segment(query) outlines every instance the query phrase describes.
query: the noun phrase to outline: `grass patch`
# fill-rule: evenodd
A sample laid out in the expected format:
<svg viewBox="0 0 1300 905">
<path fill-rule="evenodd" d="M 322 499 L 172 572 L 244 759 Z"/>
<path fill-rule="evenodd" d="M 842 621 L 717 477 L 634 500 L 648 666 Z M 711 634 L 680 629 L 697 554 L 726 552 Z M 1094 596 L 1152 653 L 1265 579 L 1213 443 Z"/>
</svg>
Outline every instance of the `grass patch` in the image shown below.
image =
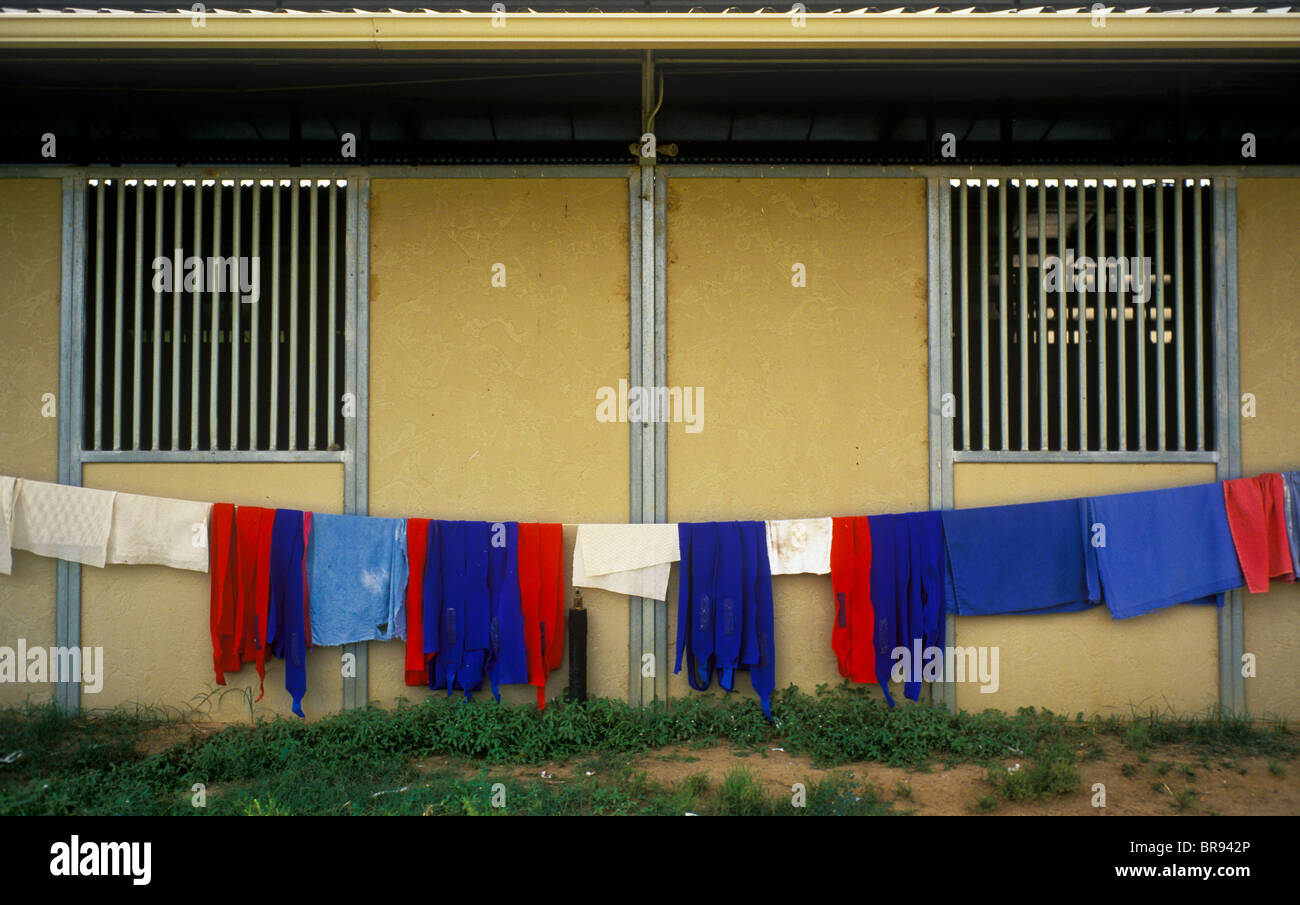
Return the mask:
<svg viewBox="0 0 1300 905">
<path fill-rule="evenodd" d="M 877 790 L 840 775 L 806 784 L 807 807 L 790 808 L 790 795 L 768 795 L 742 766 L 718 786 L 692 777 L 674 787 L 659 787 L 627 764 L 641 754 L 672 745 L 700 748 L 724 744 L 763 755 L 774 743 L 825 768 L 867 760 L 927 773 L 932 763 L 986 763 L 1012 754 L 1025 765 L 1020 772 L 997 777 L 997 789 L 1011 801 L 1048 797 L 1078 788 L 1078 757 L 1097 757 L 1104 735 L 1118 736 L 1146 763 L 1151 749 L 1166 745 L 1199 746 L 1205 756 L 1268 755 L 1274 775 L 1283 775 L 1296 743 L 1284 724 L 1263 727 L 1211 716 L 1181 724 L 1157 715 L 1133 722 L 1068 719 L 1044 710 L 952 714 L 920 703 L 888 709 L 864 689 L 840 686 L 809 695 L 790 688 L 773 695 L 773 722 L 767 722 L 752 699 L 695 696 L 638 710 L 611 699 L 536 708 L 436 696 L 415 705 L 347 711 L 310 723 L 283 718 L 227 727 L 207 737 L 188 732 L 175 715 L 147 710 L 70 717 L 47 705 L 0 711 L 0 758 L 19 750 L 23 755 L 0 765 L 0 815 L 186 814 L 555 813 L 888 813 Z M 576 762 L 581 766 L 568 778 L 523 779 L 492 773 L 500 766 Z M 184 740 L 157 754 L 144 754 L 143 743 L 158 729 Z M 445 756 L 461 768 L 437 772 L 416 770 L 413 760 Z M 489 790 L 501 782 L 510 805 L 494 808 Z M 207 788 L 208 807 L 192 807 L 195 782 Z"/>
</svg>

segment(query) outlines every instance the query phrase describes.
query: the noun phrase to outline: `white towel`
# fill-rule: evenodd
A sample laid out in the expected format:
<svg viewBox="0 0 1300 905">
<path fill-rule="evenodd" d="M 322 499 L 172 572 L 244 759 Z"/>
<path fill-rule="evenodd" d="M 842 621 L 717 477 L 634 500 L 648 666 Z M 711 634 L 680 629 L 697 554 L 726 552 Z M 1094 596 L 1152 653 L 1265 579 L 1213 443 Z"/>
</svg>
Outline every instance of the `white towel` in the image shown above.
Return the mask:
<svg viewBox="0 0 1300 905">
<path fill-rule="evenodd" d="M 45 556 L 73 561 L 102 568 L 106 562 L 108 540 L 112 524 L 113 502 L 117 492 L 43 482 L 19 480 L 14 508 L 13 547 Z"/>
<path fill-rule="evenodd" d="M 571 584 L 576 587 L 598 588 L 630 596 L 661 600 L 666 600 L 671 567 L 670 561 L 635 569 L 623 570 L 595 576 L 587 574 L 584 565 L 584 549 L 583 532 L 580 526 L 574 550 Z"/>
<path fill-rule="evenodd" d="M 209 567 L 208 520 L 213 504 L 124 493 L 118 493 L 113 506 L 112 527 L 108 542 L 107 563 L 152 564 L 207 573 Z"/>
<path fill-rule="evenodd" d="M 0 476 L 0 574 L 11 575 L 12 565 L 12 540 L 14 501 L 17 485 L 17 479 L 10 476 Z"/>
<path fill-rule="evenodd" d="M 811 519 L 774 520 L 766 522 L 766 533 L 769 559 L 772 575 L 805 573 L 826 574 L 831 571 L 830 558 L 833 523 L 831 517 Z"/>
<path fill-rule="evenodd" d="M 578 525 L 578 539 L 582 544 L 584 573 L 590 577 L 641 569 L 680 560 L 678 526 L 674 524 L 651 523 L 647 524 L 606 524 Z"/>
</svg>

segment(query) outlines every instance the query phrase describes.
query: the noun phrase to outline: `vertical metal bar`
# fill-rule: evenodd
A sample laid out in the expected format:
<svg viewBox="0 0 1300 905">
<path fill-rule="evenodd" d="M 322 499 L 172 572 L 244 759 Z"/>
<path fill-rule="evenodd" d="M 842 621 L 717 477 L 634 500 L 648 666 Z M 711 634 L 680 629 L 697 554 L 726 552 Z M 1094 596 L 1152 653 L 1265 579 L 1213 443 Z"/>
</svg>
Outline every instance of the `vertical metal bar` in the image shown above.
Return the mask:
<svg viewBox="0 0 1300 905">
<path fill-rule="evenodd" d="M 270 353 L 270 366 L 269 449 L 274 450 L 278 449 L 279 364 L 280 351 L 280 309 L 279 298 L 281 281 L 280 272 L 280 259 L 281 243 L 280 239 L 282 186 L 280 180 L 275 180 L 272 189 L 272 299 Z"/>
<path fill-rule="evenodd" d="M 209 348 L 209 433 L 207 449 L 219 449 L 219 420 L 218 415 L 221 295 L 218 290 L 220 283 L 218 272 L 220 265 L 223 194 L 222 182 L 219 177 L 214 182 L 212 257 L 206 272 L 211 283 L 211 306 Z"/>
<path fill-rule="evenodd" d="M 1009 450 L 1009 413 L 1008 310 L 1007 201 L 1009 184 L 1007 178 L 1001 178 L 998 187 L 999 249 L 998 278 L 999 282 L 999 357 L 1000 379 L 999 389 L 1000 401 L 1000 450 Z"/>
<path fill-rule="evenodd" d="M 113 411 L 113 432 L 112 441 L 114 450 L 121 450 L 121 407 L 123 388 L 122 381 L 124 297 L 125 243 L 125 180 L 116 179 L 114 296 L 114 342 L 112 403 Z"/>
<path fill-rule="evenodd" d="M 1078 377 L 1077 397 L 1078 407 L 1079 451 L 1085 451 L 1089 449 L 1088 434 L 1087 350 L 1087 318 L 1088 294 L 1086 285 L 1080 283 L 1075 286 L 1075 296 L 1078 327 L 1077 365 Z M 1080 260 L 1087 255 L 1086 236 L 1086 193 L 1085 180 L 1080 178 L 1077 183 L 1077 224 L 1079 248 L 1078 252 Z"/>
<path fill-rule="evenodd" d="M 989 373 L 990 369 L 989 350 L 988 235 L 988 216 L 987 181 L 981 180 L 979 188 L 980 212 L 980 316 L 981 360 L 980 374 L 981 386 L 982 449 L 990 450 Z"/>
<path fill-rule="evenodd" d="M 1203 224 L 1202 209 L 1203 187 L 1198 184 L 1193 195 L 1195 292 L 1194 299 L 1196 348 L 1195 353 L 1197 433 L 1197 450 L 1207 450 L 1205 424 L 1205 386 L 1204 341 L 1204 286 L 1205 276 L 1203 258 Z"/>
<path fill-rule="evenodd" d="M 162 294 L 160 289 L 154 289 L 153 341 L 152 346 L 151 449 L 157 452 L 160 448 L 161 364 L 162 334 Z M 155 227 L 154 244 L 155 260 L 162 259 L 163 253 L 164 185 L 162 179 L 158 179 L 155 188 Z"/>
<path fill-rule="evenodd" d="M 345 197 L 345 332 L 350 341 L 345 343 L 343 379 L 346 393 L 359 387 L 357 344 L 358 331 L 361 327 L 358 314 L 360 289 L 359 268 L 361 202 L 359 182 L 349 179 Z M 344 443 L 347 454 L 344 459 L 344 509 L 346 514 L 366 514 L 368 504 L 360 477 L 364 467 L 355 454 L 360 433 L 358 417 L 346 417 L 344 423 Z M 355 670 L 353 676 L 343 675 L 341 692 L 344 709 L 352 709 L 365 705 L 369 693 L 358 688 L 358 676 L 364 676 L 363 682 L 368 686 L 368 645 L 364 643 L 343 645 L 342 656 L 354 658 L 354 664 L 364 665 L 365 669 Z M 278 256 L 278 241 L 273 246 L 273 262 Z M 273 198 L 278 198 L 279 186 L 277 181 Z M 273 221 L 278 224 L 278 210 Z"/>
<path fill-rule="evenodd" d="M 196 286 L 192 293 L 191 338 L 191 363 L 190 450 L 198 450 L 199 426 L 200 353 L 201 341 L 201 295 L 199 289 L 202 281 L 196 281 Z M 196 178 L 195 183 L 194 208 L 193 220 L 194 224 L 194 254 L 197 258 L 201 269 L 203 260 L 202 229 L 202 198 L 203 182 L 202 178 Z"/>
<path fill-rule="evenodd" d="M 1235 180 L 1216 178 L 1213 185 L 1214 293 L 1214 340 L 1216 376 L 1215 388 L 1216 449 L 1219 454 L 1217 477 L 1222 480 L 1237 478 L 1241 473 L 1241 423 L 1237 406 L 1240 395 L 1237 294 L 1236 195 Z M 1236 590 L 1228 593 L 1218 615 L 1220 709 L 1225 715 L 1242 716 L 1246 710 L 1245 686 L 1240 667 L 1244 650 L 1243 592 Z"/>
<path fill-rule="evenodd" d="M 1045 279 L 1046 259 L 1046 189 L 1045 182 L 1039 179 L 1037 189 L 1038 214 L 1037 219 L 1038 243 L 1038 329 L 1037 333 L 1039 362 L 1039 403 L 1040 427 L 1039 450 L 1049 450 L 1048 405 L 1049 388 L 1047 356 L 1048 347 L 1047 338 L 1048 328 L 1046 312 L 1046 283 Z"/>
<path fill-rule="evenodd" d="M 1183 284 L 1185 276 L 1183 246 L 1183 204 L 1184 182 L 1180 179 L 1175 186 L 1174 232 L 1175 244 L 1175 326 L 1176 382 L 1177 450 L 1186 450 L 1186 388 L 1184 343 L 1185 337 L 1184 302 Z"/>
<path fill-rule="evenodd" d="M 1119 283 L 1116 289 L 1117 347 L 1117 394 L 1118 450 L 1127 451 L 1127 369 L 1126 352 L 1127 334 L 1126 281 L 1133 278 L 1131 270 L 1127 267 L 1125 254 L 1126 224 L 1125 207 L 1126 189 L 1122 178 L 1117 181 L 1116 216 L 1116 232 L 1117 254 L 1121 267 Z"/>
<path fill-rule="evenodd" d="M 336 309 L 337 227 L 337 181 L 331 178 L 329 186 L 329 201 L 328 306 L 328 343 L 327 347 L 328 363 L 327 398 L 326 416 L 327 424 L 327 449 L 334 449 L 336 445 L 336 436 L 335 413 L 340 402 L 336 397 Z"/>
<path fill-rule="evenodd" d="M 173 327 L 171 335 L 172 382 L 171 399 L 171 451 L 180 450 L 179 430 L 180 412 L 180 355 L 182 328 L 182 318 L 181 307 L 183 250 L 182 245 L 182 227 L 184 186 L 182 180 L 178 178 L 175 182 L 173 236 L 174 261 L 173 280 Z"/>
<path fill-rule="evenodd" d="M 103 365 L 103 271 L 105 180 L 99 180 L 96 186 L 96 253 L 95 276 L 95 308 L 94 403 L 93 413 L 94 417 L 94 450 L 102 450 L 102 423 L 103 389 L 102 385 Z"/>
<path fill-rule="evenodd" d="M 81 452 L 84 447 L 84 351 L 86 331 L 85 297 L 84 293 L 87 237 L 87 183 L 82 177 L 67 177 L 62 180 L 59 394 L 57 410 L 58 479 L 61 484 L 81 485 Z M 80 647 L 81 569 L 79 564 L 59 559 L 56 563 L 55 644 L 63 648 Z M 64 712 L 75 713 L 80 708 L 80 682 L 55 681 L 54 704 Z"/>
<path fill-rule="evenodd" d="M 1139 271 L 1144 283 L 1140 291 L 1136 305 L 1136 333 L 1137 341 L 1135 350 L 1137 404 L 1138 408 L 1138 450 L 1147 451 L 1146 396 L 1146 380 L 1145 367 L 1148 338 L 1146 334 L 1146 308 L 1150 298 L 1151 287 L 1146 283 L 1145 233 L 1144 212 L 1145 191 L 1142 179 L 1136 180 L 1136 254 L 1139 264 Z"/>
<path fill-rule="evenodd" d="M 655 250 L 654 166 L 641 166 L 642 241 L 641 294 L 641 376 L 643 386 L 653 386 L 655 377 Z M 642 435 L 641 447 L 642 465 L 641 505 L 640 522 L 655 522 L 655 422 L 651 420 L 638 425 Z M 641 621 L 641 649 L 637 658 L 638 665 L 643 663 L 647 654 L 653 654 L 653 601 L 640 597 L 633 606 Z M 653 680 L 645 677 L 638 668 L 641 705 L 653 700 Z"/>
<path fill-rule="evenodd" d="M 951 302 L 951 226 L 950 207 L 951 191 L 947 180 L 933 176 L 927 178 L 928 339 L 929 406 L 929 505 L 932 510 L 950 508 L 945 477 L 945 443 L 950 448 L 952 437 L 951 419 L 944 414 L 945 400 L 951 391 L 952 365 L 951 319 L 948 307 Z M 944 676 L 941 681 L 931 686 L 933 702 L 953 711 L 955 707 L 955 687 L 951 676 Z M 955 644 L 954 621 L 950 616 L 945 619 L 945 645 Z"/>
<path fill-rule="evenodd" d="M 314 180 L 309 186 L 310 203 L 309 208 L 310 221 L 309 228 L 309 291 L 308 295 L 309 325 L 307 338 L 308 354 L 308 428 L 307 449 L 313 450 L 317 449 L 316 438 L 316 390 L 317 386 L 316 365 L 317 332 L 318 324 L 318 275 L 317 271 L 318 257 L 318 232 L 319 186 Z"/>
<path fill-rule="evenodd" d="M 1155 186 L 1155 230 L 1157 319 L 1156 347 L 1157 397 L 1157 449 L 1163 451 L 1167 448 L 1166 435 L 1165 299 L 1164 278 L 1164 184 L 1162 179 L 1157 179 Z"/>
<path fill-rule="evenodd" d="M 140 450 L 142 379 L 143 317 L 142 301 L 143 281 L 143 257 L 144 253 L 143 236 L 144 180 L 138 179 L 136 184 L 135 213 L 135 241 L 133 251 L 135 270 L 133 321 L 134 332 L 133 341 L 133 379 L 132 435 L 131 450 Z"/>
<path fill-rule="evenodd" d="M 969 279 L 969 240 L 968 219 L 969 197 L 966 184 L 962 183 L 959 188 L 960 194 L 960 240 L 961 256 L 960 265 L 961 287 L 961 342 L 962 356 L 961 365 L 962 375 L 961 392 L 962 412 L 962 450 L 970 450 L 970 406 L 971 384 L 970 378 Z"/>
<path fill-rule="evenodd" d="M 298 343 L 299 228 L 300 179 L 294 178 L 291 182 L 290 205 L 290 284 L 289 349 L 288 449 L 297 450 L 297 433 Z"/>
<path fill-rule="evenodd" d="M 345 391 L 355 395 L 355 409 L 352 416 L 345 418 L 344 433 L 348 453 L 345 457 L 345 506 L 350 514 L 368 514 L 368 462 L 369 313 L 368 306 L 370 184 L 368 177 L 363 176 L 347 181 L 347 282 L 345 286 L 345 318 L 348 341 L 345 345 Z M 343 654 L 354 656 L 355 676 L 343 679 L 342 695 L 345 708 L 365 708 L 368 703 L 368 643 L 344 645 Z"/>
<path fill-rule="evenodd" d="M 259 371 L 260 359 L 260 308 L 263 283 L 261 276 L 260 253 L 260 226 L 262 186 L 259 180 L 254 179 L 252 189 L 251 257 L 250 267 L 257 267 L 258 298 L 250 312 L 251 327 L 249 357 L 250 390 L 249 397 L 249 450 L 258 450 L 258 413 L 260 393 Z"/>
<path fill-rule="evenodd" d="M 1106 302 L 1108 287 L 1106 280 L 1107 271 L 1102 269 L 1106 255 L 1105 234 L 1105 179 L 1097 178 L 1096 220 L 1098 275 L 1096 300 L 1097 322 L 1097 398 L 1099 414 L 1099 449 L 1105 451 L 1109 447 L 1107 392 L 1108 377 L 1107 358 L 1107 337 L 1109 313 Z"/>
<path fill-rule="evenodd" d="M 642 369 L 643 322 L 642 309 L 645 300 L 642 272 L 644 268 L 643 245 L 644 240 L 641 167 L 636 167 L 629 176 L 629 347 L 628 380 L 631 387 L 643 386 Z M 642 703 L 642 683 L 640 672 L 643 631 L 639 598 L 629 598 L 628 632 L 628 704 L 638 708 Z M 630 455 L 629 520 L 633 523 L 642 523 L 643 485 L 646 478 L 643 468 L 643 434 L 640 424 L 629 419 L 629 451 Z"/>
<path fill-rule="evenodd" d="M 1019 250 L 1019 287 L 1020 291 L 1019 312 L 1019 332 L 1018 345 L 1020 353 L 1020 369 L 1019 374 L 1020 402 L 1019 406 L 1020 424 L 1020 448 L 1023 452 L 1029 449 L 1028 438 L 1029 378 L 1028 353 L 1029 348 L 1028 333 L 1028 267 L 1027 262 L 1028 250 L 1027 227 L 1027 186 L 1023 177 L 1019 184 L 1019 208 L 1018 212 Z"/>
<path fill-rule="evenodd" d="M 237 177 L 234 181 L 232 205 L 232 256 L 235 262 L 236 279 L 231 294 L 231 361 L 229 438 L 228 449 L 235 450 L 239 448 L 239 392 L 242 338 L 242 302 L 240 279 L 243 269 L 241 256 L 242 248 L 242 180 Z"/>
<path fill-rule="evenodd" d="M 667 179 L 662 169 L 655 167 L 654 320 L 654 364 L 655 386 L 666 387 L 667 346 L 666 337 L 666 271 L 667 265 L 666 232 Z M 668 695 L 668 649 L 667 602 L 651 600 L 647 604 L 653 610 L 652 643 L 655 664 L 652 689 L 653 699 L 666 702 Z M 667 421 L 662 419 L 655 424 L 654 514 L 656 522 L 667 522 L 667 482 L 666 478 L 667 456 Z"/>
<path fill-rule="evenodd" d="M 1059 286 L 1056 336 L 1058 349 L 1058 423 L 1059 447 L 1062 452 L 1068 450 L 1068 401 L 1067 350 L 1068 340 L 1067 279 L 1063 278 Z M 1072 270 L 1067 266 L 1066 229 L 1066 191 L 1065 182 L 1062 178 L 1057 185 L 1057 250 L 1063 275 Z"/>
</svg>

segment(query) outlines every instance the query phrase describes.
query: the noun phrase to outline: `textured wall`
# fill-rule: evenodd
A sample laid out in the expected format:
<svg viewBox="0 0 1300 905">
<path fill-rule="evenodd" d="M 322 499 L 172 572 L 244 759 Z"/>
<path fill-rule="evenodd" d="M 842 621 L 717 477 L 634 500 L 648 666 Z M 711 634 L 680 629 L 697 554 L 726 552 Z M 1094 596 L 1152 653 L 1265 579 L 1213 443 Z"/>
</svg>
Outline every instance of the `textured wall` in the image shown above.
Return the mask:
<svg viewBox="0 0 1300 905">
<path fill-rule="evenodd" d="M 227 675 L 226 695 L 202 700 L 215 686 L 209 620 L 209 574 L 156 566 L 122 565 L 103 568 L 82 567 L 82 644 L 104 647 L 105 677 L 101 693 L 82 695 L 83 708 L 92 709 L 127 705 L 156 706 L 183 711 L 197 705 L 201 719 L 240 721 L 249 718 L 246 700 L 233 689 L 258 687 L 254 666 L 246 665 L 240 673 Z M 167 497 L 341 513 L 344 475 L 341 464 L 255 463 L 245 464 L 87 464 L 83 470 L 84 486 Z M 304 713 L 312 720 L 342 708 L 342 681 L 338 648 L 321 648 L 309 652 Z M 257 706 L 257 715 L 291 714 L 281 661 L 269 658 L 263 699 Z"/>
<path fill-rule="evenodd" d="M 42 394 L 58 394 L 60 310 L 61 218 L 61 181 L 56 179 L 9 180 L 0 180 L 0 423 L 0 474 L 47 481 L 57 480 L 57 418 L 42 415 Z M 13 647 L 21 637 L 31 647 L 48 647 L 54 643 L 56 560 L 14 550 L 12 576 L 0 576 L 0 645 Z M 0 684 L 0 707 L 51 699 L 53 685 Z"/>
<path fill-rule="evenodd" d="M 371 357 L 370 512 L 375 515 L 530 521 L 623 522 L 629 518 L 628 425 L 596 421 L 596 391 L 628 375 L 628 189 L 624 179 L 374 180 L 371 189 Z M 589 610 L 589 694 L 627 698 L 627 598 L 594 590 L 584 594 Z M 401 643 L 371 643 L 369 698 L 386 706 L 401 696 L 418 701 L 430 692 L 404 687 Z M 567 662 L 551 675 L 547 694 L 557 695 L 567 684 Z M 530 687 L 507 688 L 503 699 L 531 701 Z M 505 287 L 492 287 L 493 265 L 505 264 Z M 569 580 L 573 532 L 566 531 L 565 582 Z"/>
<path fill-rule="evenodd" d="M 977 684 L 958 684 L 958 707 L 975 712 L 991 708 L 1012 712 L 1023 706 L 1043 707 L 1072 716 L 1077 713 L 1127 716 L 1135 709 L 1143 714 L 1153 708 L 1185 715 L 1218 705 L 1217 616 L 1214 608 L 1185 606 L 1120 621 L 1112 619 L 1104 607 L 1083 613 L 1048 615 L 960 617 L 955 624 L 958 646 L 998 646 L 1000 681 L 997 693 L 982 693 Z M 1213 465 L 1066 464 L 1013 465 L 972 463 L 955 466 L 955 504 L 960 509 L 1204 483 L 1216 479 Z"/>
<path fill-rule="evenodd" d="M 668 384 L 704 388 L 704 430 L 686 434 L 683 424 L 668 425 L 668 517 L 675 521 L 877 513 L 928 508 L 927 427 L 927 309 L 925 183 L 921 180 L 863 179 L 671 179 L 668 188 Z M 830 643 L 832 608 L 830 576 L 775 577 L 778 689 L 793 683 L 809 693 L 819 684 L 840 682 Z M 694 694 L 682 674 L 669 680 L 672 697 Z M 794 264 L 806 267 L 807 287 L 792 286 Z M 670 639 L 675 639 L 675 578 L 670 609 Z M 746 677 L 736 687 L 751 696 Z"/>
<path fill-rule="evenodd" d="M 1238 283 L 1241 391 L 1256 396 L 1256 418 L 1242 418 L 1243 473 L 1300 469 L 1300 442 L 1296 441 L 1300 420 L 1300 313 L 1297 309 L 1297 289 L 1300 285 L 1300 179 L 1268 180 L 1245 179 L 1238 182 Z M 1245 650 L 1258 656 L 1257 676 L 1246 682 L 1247 708 L 1253 715 L 1300 716 L 1300 586 L 1275 583 L 1266 595 L 1245 595 Z"/>
</svg>

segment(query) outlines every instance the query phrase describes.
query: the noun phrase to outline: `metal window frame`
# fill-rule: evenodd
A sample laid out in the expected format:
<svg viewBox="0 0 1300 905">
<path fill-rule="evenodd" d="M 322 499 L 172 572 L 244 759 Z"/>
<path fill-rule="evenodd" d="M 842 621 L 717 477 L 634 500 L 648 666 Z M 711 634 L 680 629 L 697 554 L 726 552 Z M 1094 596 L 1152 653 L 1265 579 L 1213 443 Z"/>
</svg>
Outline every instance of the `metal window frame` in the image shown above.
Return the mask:
<svg viewBox="0 0 1300 905">
<path fill-rule="evenodd" d="M 169 463 L 339 462 L 344 466 L 344 513 L 365 514 L 368 510 L 368 333 L 369 174 L 361 170 L 232 167 L 220 170 L 189 168 L 95 168 L 65 168 L 62 179 L 62 221 L 60 315 L 60 364 L 58 422 L 58 481 L 80 487 L 85 463 Z M 343 387 L 355 396 L 355 417 L 345 419 L 345 441 L 343 450 L 86 450 L 83 443 L 85 406 L 84 365 L 86 315 L 85 278 L 88 234 L 85 219 L 90 180 L 187 179 L 346 179 L 346 331 Z M 59 559 L 56 570 L 55 643 L 60 646 L 81 646 L 81 565 Z M 343 708 L 366 705 L 368 677 L 366 645 L 347 645 L 343 652 L 356 656 L 356 676 L 342 679 Z M 80 710 L 80 682 L 59 682 L 55 688 L 55 705 L 68 712 Z M 13 174 L 0 169 L 0 179 Z"/>
<path fill-rule="evenodd" d="M 1006 361 L 1002 361 L 1000 390 L 1002 411 L 1001 450 L 989 447 L 989 412 L 995 401 L 988 398 L 987 380 L 990 370 L 996 363 L 987 361 L 987 347 L 980 355 L 980 393 L 983 424 L 981 449 L 953 449 L 952 456 L 955 463 L 1117 463 L 1152 464 L 1220 464 L 1222 449 L 1186 450 L 1180 434 L 1176 445 L 1167 442 L 1165 435 L 1163 391 L 1155 395 L 1161 415 L 1158 431 L 1160 449 L 1088 450 L 1087 381 L 1083 376 L 1079 378 L 1073 394 L 1075 410 L 1069 411 L 1065 372 L 1068 357 L 1066 344 L 1058 344 L 1059 386 L 1059 432 L 1063 446 L 1071 424 L 1077 420 L 1080 444 L 1086 448 L 1075 450 L 1033 450 L 1009 448 L 1006 413 L 1007 400 Z M 1105 180 L 1115 180 L 1121 211 L 1124 197 L 1123 180 L 1132 179 L 1137 181 L 1138 239 L 1138 256 L 1142 253 L 1142 196 L 1143 180 L 1155 180 L 1157 190 L 1170 181 L 1179 189 L 1188 180 L 1211 180 L 1211 190 L 1227 177 L 1210 175 L 1213 168 L 1179 168 L 1157 167 L 1151 169 L 1119 168 L 1109 171 L 1098 168 L 1031 170 L 1011 168 L 993 172 L 980 167 L 980 174 L 960 177 L 949 174 L 938 178 L 938 185 L 946 188 L 949 180 L 979 179 L 982 193 L 990 180 L 996 180 L 1000 202 L 1012 181 L 1018 181 L 1022 191 L 1027 180 L 1038 180 L 1041 193 L 1044 181 L 1057 181 L 1056 190 L 1061 204 L 1057 209 L 1058 243 L 1065 242 L 1064 225 L 1065 201 L 1075 196 L 1079 211 L 1077 240 L 1080 257 L 1087 255 L 1084 212 L 1090 187 L 1085 183 L 1095 180 L 1097 196 L 1094 203 L 1100 206 Z M 1087 320 L 1081 307 L 1077 315 L 1079 323 L 1079 342 L 1074 353 L 1081 376 L 1086 366 Z M 1139 385 L 1134 388 L 1139 414 L 1138 425 L 1145 444 L 1145 396 L 1142 391 L 1142 359 L 1139 355 Z M 1106 400 L 1105 381 L 1100 381 L 1099 433 L 1103 443 L 1106 439 Z M 1157 289 L 1159 345 L 1164 348 L 1164 289 L 1161 283 Z M 1157 360 L 1157 372 L 1151 375 L 1152 386 L 1163 388 L 1166 378 L 1163 354 Z M 1106 364 L 1105 333 L 1099 321 L 1097 326 L 1101 367 Z M 1154 217 L 1159 231 L 1162 215 L 1160 203 L 1164 193 L 1157 191 Z M 1137 306 L 1139 341 L 1145 341 L 1142 319 L 1146 306 Z M 989 326 L 987 311 L 981 313 L 981 334 L 987 342 Z M 1099 222 L 1097 236 L 1099 254 L 1104 254 L 1103 227 Z M 964 380 L 969 389 L 961 399 L 965 406 L 977 390 Z M 986 246 L 989 242 L 983 218 L 980 227 L 981 244 Z M 1000 325 L 1004 330 L 1006 325 L 1005 299 L 1002 299 Z M 951 262 L 944 264 L 942 279 L 951 280 Z M 1121 441 L 1124 436 L 1125 414 L 1121 408 L 1119 419 Z M 1183 342 L 1180 336 L 1177 366 L 1181 374 Z M 987 278 L 981 281 L 982 300 L 987 301 Z M 1180 219 L 1175 225 L 1176 235 L 1181 239 L 1184 223 Z M 1163 263 L 1163 243 L 1156 250 L 1157 263 Z M 987 267 L 987 250 L 981 254 L 980 267 Z M 1210 407 L 1203 399 L 1199 407 L 1201 415 Z M 1185 388 L 1178 398 L 1179 412 L 1184 402 Z M 964 430 L 969 428 L 970 417 L 963 417 Z M 1119 347 L 1122 354 L 1124 334 L 1121 330 Z M 999 280 L 999 292 L 1005 293 L 1004 281 Z M 1002 217 L 999 232 L 1005 232 L 1006 224 Z M 1007 262 L 1001 261 L 999 273 L 1005 271 Z M 1181 212 L 1181 192 L 1175 194 Z M 1207 281 L 1202 281 L 1196 289 L 1202 291 Z M 951 234 L 951 219 L 944 226 Z M 1063 333 L 1066 327 L 1064 320 L 1058 329 Z M 1006 350 L 1004 346 L 999 353 L 1005 360 Z M 982 202 L 980 208 L 982 216 L 987 212 Z M 1125 384 L 1121 381 L 1120 388 L 1123 394 Z M 1119 248 L 1123 248 L 1121 230 Z M 1175 289 L 1181 293 L 1181 281 Z M 1066 180 L 1076 183 L 1067 187 Z M 1181 240 L 1176 249 L 1181 253 Z M 1022 393 L 1028 388 L 1022 383 Z"/>
<path fill-rule="evenodd" d="M 1213 336 L 1215 395 L 1209 416 L 1214 418 L 1216 448 L 1211 453 L 1178 451 L 1078 453 L 954 452 L 952 419 L 940 416 L 945 395 L 954 393 L 952 331 L 951 196 L 947 188 L 949 175 L 931 176 L 928 181 L 928 245 L 930 256 L 929 336 L 930 350 L 930 500 L 932 508 L 953 508 L 954 463 L 993 462 L 1214 463 L 1218 481 L 1241 476 L 1241 424 L 1238 416 L 1240 348 L 1238 326 L 1236 174 L 1223 175 L 1211 170 L 1178 170 L 1172 178 L 1211 178 L 1213 279 L 1208 300 L 1213 309 Z M 1217 618 L 1219 710 L 1226 716 L 1246 715 L 1245 684 L 1240 668 L 1244 651 L 1244 593 L 1239 589 L 1227 593 Z M 955 687 L 950 681 L 934 687 L 935 701 L 953 712 L 957 710 Z M 956 643 L 956 618 L 947 615 L 945 644 Z M 1000 179 L 1029 178 L 1027 174 L 1004 171 L 987 176 Z M 1138 178 L 1170 178 L 1164 170 L 1132 175 Z M 1300 176 L 1300 168 L 1283 168 L 1287 177 Z M 1063 178 L 1061 172 L 1035 178 Z M 1072 178 L 1085 178 L 1078 171 Z"/>
</svg>

